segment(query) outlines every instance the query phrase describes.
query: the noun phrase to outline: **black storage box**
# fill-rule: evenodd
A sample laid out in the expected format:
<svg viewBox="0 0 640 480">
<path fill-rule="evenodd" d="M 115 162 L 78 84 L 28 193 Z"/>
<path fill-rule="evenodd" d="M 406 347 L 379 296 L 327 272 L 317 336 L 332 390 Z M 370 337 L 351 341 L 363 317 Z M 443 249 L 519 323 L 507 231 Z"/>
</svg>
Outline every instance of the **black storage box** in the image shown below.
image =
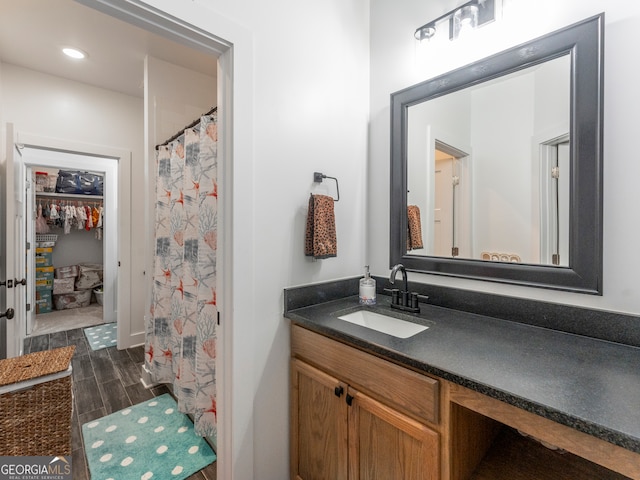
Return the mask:
<svg viewBox="0 0 640 480">
<path fill-rule="evenodd" d="M 95 173 L 75 171 L 60 170 L 57 177 L 56 190 L 57 193 L 70 194 L 96 195 L 103 196 L 104 182 L 103 176 Z"/>
</svg>

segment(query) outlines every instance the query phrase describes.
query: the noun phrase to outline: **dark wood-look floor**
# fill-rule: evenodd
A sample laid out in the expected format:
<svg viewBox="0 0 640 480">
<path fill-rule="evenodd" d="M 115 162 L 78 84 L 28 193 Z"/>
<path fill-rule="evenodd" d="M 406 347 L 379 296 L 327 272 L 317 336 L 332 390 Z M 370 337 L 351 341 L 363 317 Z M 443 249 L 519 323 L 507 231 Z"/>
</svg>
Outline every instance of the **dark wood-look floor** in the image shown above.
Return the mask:
<svg viewBox="0 0 640 480">
<path fill-rule="evenodd" d="M 24 354 L 71 345 L 77 345 L 72 362 L 72 372 L 74 396 L 74 406 L 72 420 L 72 443 L 73 479 L 86 480 L 90 478 L 86 463 L 83 445 L 81 426 L 87 422 L 165 393 L 172 393 L 164 384 L 150 389 L 145 389 L 140 382 L 140 369 L 144 361 L 144 350 L 142 346 L 119 351 L 114 347 L 93 351 L 88 345 L 82 328 L 26 338 L 24 346 Z M 189 477 L 188 480 L 217 480 L 216 465 L 215 462 L 204 469 Z"/>
</svg>

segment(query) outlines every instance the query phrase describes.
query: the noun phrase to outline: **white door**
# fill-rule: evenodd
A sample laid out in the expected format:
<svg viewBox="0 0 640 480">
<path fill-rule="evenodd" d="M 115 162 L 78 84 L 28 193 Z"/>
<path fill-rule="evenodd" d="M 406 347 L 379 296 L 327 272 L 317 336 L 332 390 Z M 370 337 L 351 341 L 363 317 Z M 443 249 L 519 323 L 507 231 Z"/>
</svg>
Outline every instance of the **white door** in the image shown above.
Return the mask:
<svg viewBox="0 0 640 480">
<path fill-rule="evenodd" d="M 27 307 L 25 320 L 26 322 L 26 336 L 31 335 L 35 324 L 36 298 L 35 279 L 36 266 L 35 259 L 36 238 L 35 233 L 36 204 L 35 203 L 35 186 L 33 180 L 33 170 L 25 161 L 25 176 L 26 180 L 25 209 L 26 245 L 26 268 L 27 274 L 26 301 Z M 24 154 L 22 158 L 24 162 Z"/>
<path fill-rule="evenodd" d="M 569 142 L 565 142 L 558 145 L 558 151 L 557 160 L 560 173 L 557 184 L 558 194 L 557 200 L 558 202 L 557 208 L 558 212 L 558 235 L 557 233 L 558 243 L 557 250 L 560 257 L 560 265 L 568 265 L 569 253 L 569 233 L 570 217 L 569 213 L 570 191 L 570 151 Z"/>
<path fill-rule="evenodd" d="M 453 227 L 454 223 L 453 210 L 453 164 L 454 158 L 450 156 L 445 156 L 441 158 L 436 158 L 435 177 L 434 234 L 434 256 L 448 257 L 452 255 L 453 240 Z"/>
<path fill-rule="evenodd" d="M 7 123 L 6 148 L 6 153 L 2 167 L 2 202 L 0 228 L 4 225 L 4 232 L 0 232 L 2 244 L 0 248 L 0 280 L 6 284 L 0 289 L 0 314 L 5 315 L 0 321 L 0 331 L 3 335 L 1 356 L 8 357 L 20 356 L 23 352 L 23 340 L 26 329 L 25 321 L 26 315 L 26 257 L 24 245 L 26 241 L 25 204 L 25 168 L 20 151 L 16 148 L 13 125 Z"/>
</svg>

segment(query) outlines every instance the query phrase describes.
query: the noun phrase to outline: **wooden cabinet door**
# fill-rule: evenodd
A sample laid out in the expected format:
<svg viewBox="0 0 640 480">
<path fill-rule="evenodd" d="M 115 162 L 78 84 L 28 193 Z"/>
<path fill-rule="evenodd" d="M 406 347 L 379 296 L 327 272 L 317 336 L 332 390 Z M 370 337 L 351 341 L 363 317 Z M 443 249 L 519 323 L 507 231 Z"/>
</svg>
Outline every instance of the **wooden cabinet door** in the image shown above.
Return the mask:
<svg viewBox="0 0 640 480">
<path fill-rule="evenodd" d="M 353 398 L 349 413 L 349 480 L 439 480 L 439 438 L 438 433 L 407 416 L 351 388 L 348 393 Z"/>
<path fill-rule="evenodd" d="M 347 464 L 348 460 L 348 408 L 345 398 L 347 386 L 331 376 L 294 358 L 291 362 L 292 385 L 291 392 L 291 480 L 347 480 L 348 470 Z"/>
</svg>

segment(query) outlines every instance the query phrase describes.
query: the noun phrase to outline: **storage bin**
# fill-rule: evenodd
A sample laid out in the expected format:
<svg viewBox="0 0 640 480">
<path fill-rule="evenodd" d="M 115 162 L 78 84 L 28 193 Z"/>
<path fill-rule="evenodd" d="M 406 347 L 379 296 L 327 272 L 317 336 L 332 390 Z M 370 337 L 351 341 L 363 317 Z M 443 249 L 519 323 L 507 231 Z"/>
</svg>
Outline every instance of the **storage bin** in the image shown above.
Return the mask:
<svg viewBox="0 0 640 480">
<path fill-rule="evenodd" d="M 72 266 L 67 266 L 55 268 L 55 278 L 58 279 L 74 278 L 78 276 L 78 272 L 79 270 L 77 265 L 70 265 Z"/>
<path fill-rule="evenodd" d="M 40 289 L 36 288 L 36 303 L 35 310 L 36 314 L 51 313 L 53 305 L 52 289 Z"/>
<path fill-rule="evenodd" d="M 51 247 L 37 247 L 36 250 L 36 254 L 35 261 L 36 267 L 42 267 L 53 266 L 52 256 L 52 252 L 53 248 Z"/>
<path fill-rule="evenodd" d="M 0 416 L 0 456 L 62 456 L 71 454 L 72 384 L 72 368 L 70 362 L 76 346 L 70 346 L 52 350 L 37 352 L 13 358 L 0 360 L 0 412 L 4 412 Z"/>
<path fill-rule="evenodd" d="M 52 266 L 44 266 L 42 267 L 36 267 L 36 280 L 53 280 L 54 278 L 54 267 Z"/>
<path fill-rule="evenodd" d="M 58 235 L 54 234 L 36 234 L 36 247 L 54 247 L 57 241 Z"/>
<path fill-rule="evenodd" d="M 36 279 L 35 286 L 36 286 L 36 290 L 41 289 L 48 290 L 52 290 L 54 285 L 53 279 L 49 280 L 45 279 Z"/>
<path fill-rule="evenodd" d="M 56 189 L 57 179 L 58 175 L 54 174 L 48 174 L 48 185 L 44 187 L 44 191 L 47 192 L 53 193 Z"/>
<path fill-rule="evenodd" d="M 73 276 L 68 278 L 55 278 L 53 282 L 53 294 L 69 294 L 74 292 L 74 287 L 75 279 Z"/>
<path fill-rule="evenodd" d="M 35 172 L 35 191 L 38 192 L 43 192 L 45 191 L 45 187 L 48 187 L 49 183 L 48 174 L 47 172 Z"/>
<path fill-rule="evenodd" d="M 93 292 L 95 294 L 96 300 L 97 303 L 102 306 L 103 304 L 104 298 L 103 300 L 104 293 L 102 288 L 97 288 L 99 289 L 94 289 Z"/>
<path fill-rule="evenodd" d="M 91 289 L 96 287 L 103 283 L 103 266 L 100 264 L 80 264 L 78 267 L 78 276 L 75 285 L 76 290 Z"/>
<path fill-rule="evenodd" d="M 86 290 L 81 290 L 75 291 L 69 294 L 53 295 L 54 306 L 56 310 L 61 310 L 68 309 L 85 307 L 90 305 L 92 289 L 88 289 Z"/>
<path fill-rule="evenodd" d="M 70 194 L 103 195 L 104 177 L 99 174 L 88 172 L 59 170 L 57 179 L 55 192 L 59 193 Z"/>
<path fill-rule="evenodd" d="M 53 247 L 55 246 L 55 242 L 51 242 L 47 241 L 49 242 L 36 242 L 36 246 L 39 247 Z"/>
</svg>

